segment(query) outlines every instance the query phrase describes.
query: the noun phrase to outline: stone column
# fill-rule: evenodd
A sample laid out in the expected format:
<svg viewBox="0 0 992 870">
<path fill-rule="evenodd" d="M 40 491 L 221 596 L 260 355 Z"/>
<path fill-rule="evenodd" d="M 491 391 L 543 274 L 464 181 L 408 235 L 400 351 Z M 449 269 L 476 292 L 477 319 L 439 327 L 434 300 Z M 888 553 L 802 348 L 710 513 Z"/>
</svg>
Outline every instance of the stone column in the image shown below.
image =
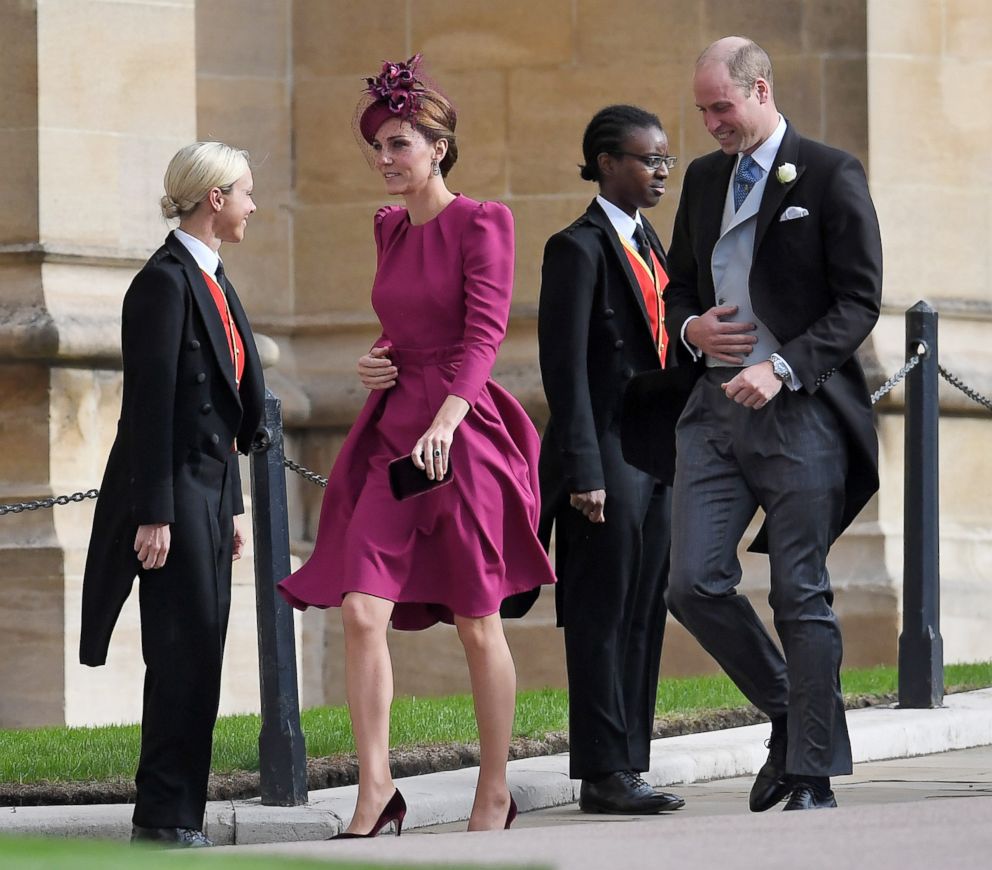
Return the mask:
<svg viewBox="0 0 992 870">
<path fill-rule="evenodd" d="M 12 502 L 97 487 L 115 431 L 120 399 L 119 326 L 121 297 L 136 269 L 161 242 L 167 228 L 157 209 L 164 167 L 177 148 L 196 137 L 194 0 L 113 2 L 106 0 L 8 0 L 0 5 L 0 74 L 5 96 L 0 105 L 0 148 L 6 156 L 0 179 L 0 464 L 0 502 Z M 142 663 L 138 641 L 136 601 L 126 607 L 107 668 L 92 670 L 77 665 L 80 585 L 94 502 L 0 518 L 0 542 L 5 566 L 0 618 L 0 727 L 137 719 L 140 709 Z"/>
<path fill-rule="evenodd" d="M 992 6 L 982 0 L 868 0 L 868 34 L 870 177 L 882 228 L 886 271 L 883 319 L 873 338 L 881 367 L 887 374 L 905 359 L 903 312 L 921 298 L 939 310 L 940 364 L 986 395 L 992 395 L 992 347 L 988 339 L 992 318 L 992 175 L 989 165 L 990 115 L 976 107 L 976 98 L 992 89 Z M 941 628 L 947 662 L 986 660 L 992 657 L 992 528 L 988 495 L 992 480 L 992 415 L 942 380 L 940 387 L 940 482 Z M 883 459 L 879 519 L 887 544 L 882 563 L 893 578 L 901 607 L 902 547 L 903 392 L 898 390 L 878 420 Z"/>
</svg>

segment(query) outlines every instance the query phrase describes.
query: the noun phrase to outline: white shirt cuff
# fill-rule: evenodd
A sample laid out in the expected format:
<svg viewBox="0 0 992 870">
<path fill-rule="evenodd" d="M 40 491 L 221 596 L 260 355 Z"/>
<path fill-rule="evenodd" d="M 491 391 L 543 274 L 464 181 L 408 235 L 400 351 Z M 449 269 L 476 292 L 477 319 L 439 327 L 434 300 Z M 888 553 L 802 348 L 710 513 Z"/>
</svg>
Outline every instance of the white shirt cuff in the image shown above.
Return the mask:
<svg viewBox="0 0 992 870">
<path fill-rule="evenodd" d="M 790 364 L 779 354 L 774 354 L 783 364 L 788 369 L 789 379 L 783 382 L 790 390 L 797 391 L 802 388 L 802 384 L 796 375 Z"/>
<path fill-rule="evenodd" d="M 682 327 L 680 336 L 683 344 L 692 356 L 693 361 L 698 361 L 702 355 L 701 351 L 694 347 L 687 339 L 685 334 L 688 324 L 693 320 L 698 318 L 698 315 L 690 315 L 684 322 Z"/>
</svg>

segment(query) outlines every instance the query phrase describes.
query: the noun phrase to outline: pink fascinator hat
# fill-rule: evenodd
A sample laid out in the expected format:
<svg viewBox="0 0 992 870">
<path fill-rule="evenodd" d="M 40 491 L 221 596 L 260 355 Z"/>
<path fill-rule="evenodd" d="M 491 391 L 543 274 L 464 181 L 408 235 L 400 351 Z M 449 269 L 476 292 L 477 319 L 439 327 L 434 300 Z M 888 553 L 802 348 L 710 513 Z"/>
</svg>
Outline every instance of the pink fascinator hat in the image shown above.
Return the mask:
<svg viewBox="0 0 992 870">
<path fill-rule="evenodd" d="M 359 130 L 363 140 L 371 145 L 376 133 L 383 123 L 391 118 L 412 119 L 420 107 L 420 95 L 426 89 L 425 82 L 417 73 L 423 56 L 418 53 L 405 62 L 384 61 L 381 73 L 376 77 L 366 78 L 366 91 L 359 105 L 360 111 Z"/>
<path fill-rule="evenodd" d="M 448 143 L 448 151 L 439 168 L 444 176 L 458 158 L 454 133 L 457 117 L 455 109 L 448 98 L 432 79 L 425 75 L 422 69 L 422 56 L 418 53 L 404 62 L 385 61 L 378 76 L 366 78 L 364 88 L 353 117 L 353 132 L 371 168 L 375 165 L 374 139 L 377 133 L 386 121 L 395 118 L 408 122 L 431 142 L 444 138 Z"/>
</svg>

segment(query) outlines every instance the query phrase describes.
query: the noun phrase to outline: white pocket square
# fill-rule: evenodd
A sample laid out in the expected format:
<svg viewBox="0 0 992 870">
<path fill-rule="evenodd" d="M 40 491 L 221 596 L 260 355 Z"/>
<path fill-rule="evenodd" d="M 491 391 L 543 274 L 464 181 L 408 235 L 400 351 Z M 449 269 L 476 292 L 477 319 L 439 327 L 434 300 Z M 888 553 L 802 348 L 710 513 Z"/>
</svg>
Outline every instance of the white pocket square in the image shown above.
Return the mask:
<svg viewBox="0 0 992 870">
<path fill-rule="evenodd" d="M 790 206 L 782 213 L 779 219 L 779 222 L 793 220 L 805 217 L 809 215 L 809 211 L 805 208 L 797 206 Z"/>
</svg>

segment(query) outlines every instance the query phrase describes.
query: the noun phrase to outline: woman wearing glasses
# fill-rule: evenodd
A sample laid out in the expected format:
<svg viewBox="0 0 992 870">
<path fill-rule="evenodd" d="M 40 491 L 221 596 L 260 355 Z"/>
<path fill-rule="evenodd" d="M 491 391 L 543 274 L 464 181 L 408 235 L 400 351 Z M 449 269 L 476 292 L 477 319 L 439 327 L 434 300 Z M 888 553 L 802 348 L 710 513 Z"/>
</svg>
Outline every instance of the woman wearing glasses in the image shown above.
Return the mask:
<svg viewBox="0 0 992 870">
<path fill-rule="evenodd" d="M 663 368 L 667 344 L 661 291 L 667 283 L 665 250 L 642 212 L 660 202 L 674 157 L 669 156 L 667 137 L 657 116 L 631 105 L 605 107 L 593 117 L 584 134 L 582 178 L 597 183 L 600 191 L 581 218 L 549 239 L 544 252 L 539 313 L 540 368 L 551 414 L 540 454 L 543 532 L 555 525 L 558 621 L 563 626 L 570 691 L 570 776 L 581 780 L 580 809 L 593 813 L 653 813 L 681 808 L 683 799 L 653 790 L 639 775 L 647 770 L 666 610 L 664 598 L 668 570 L 670 487 L 625 463 L 621 448 L 620 414 L 625 385 L 636 374 Z"/>
</svg>

